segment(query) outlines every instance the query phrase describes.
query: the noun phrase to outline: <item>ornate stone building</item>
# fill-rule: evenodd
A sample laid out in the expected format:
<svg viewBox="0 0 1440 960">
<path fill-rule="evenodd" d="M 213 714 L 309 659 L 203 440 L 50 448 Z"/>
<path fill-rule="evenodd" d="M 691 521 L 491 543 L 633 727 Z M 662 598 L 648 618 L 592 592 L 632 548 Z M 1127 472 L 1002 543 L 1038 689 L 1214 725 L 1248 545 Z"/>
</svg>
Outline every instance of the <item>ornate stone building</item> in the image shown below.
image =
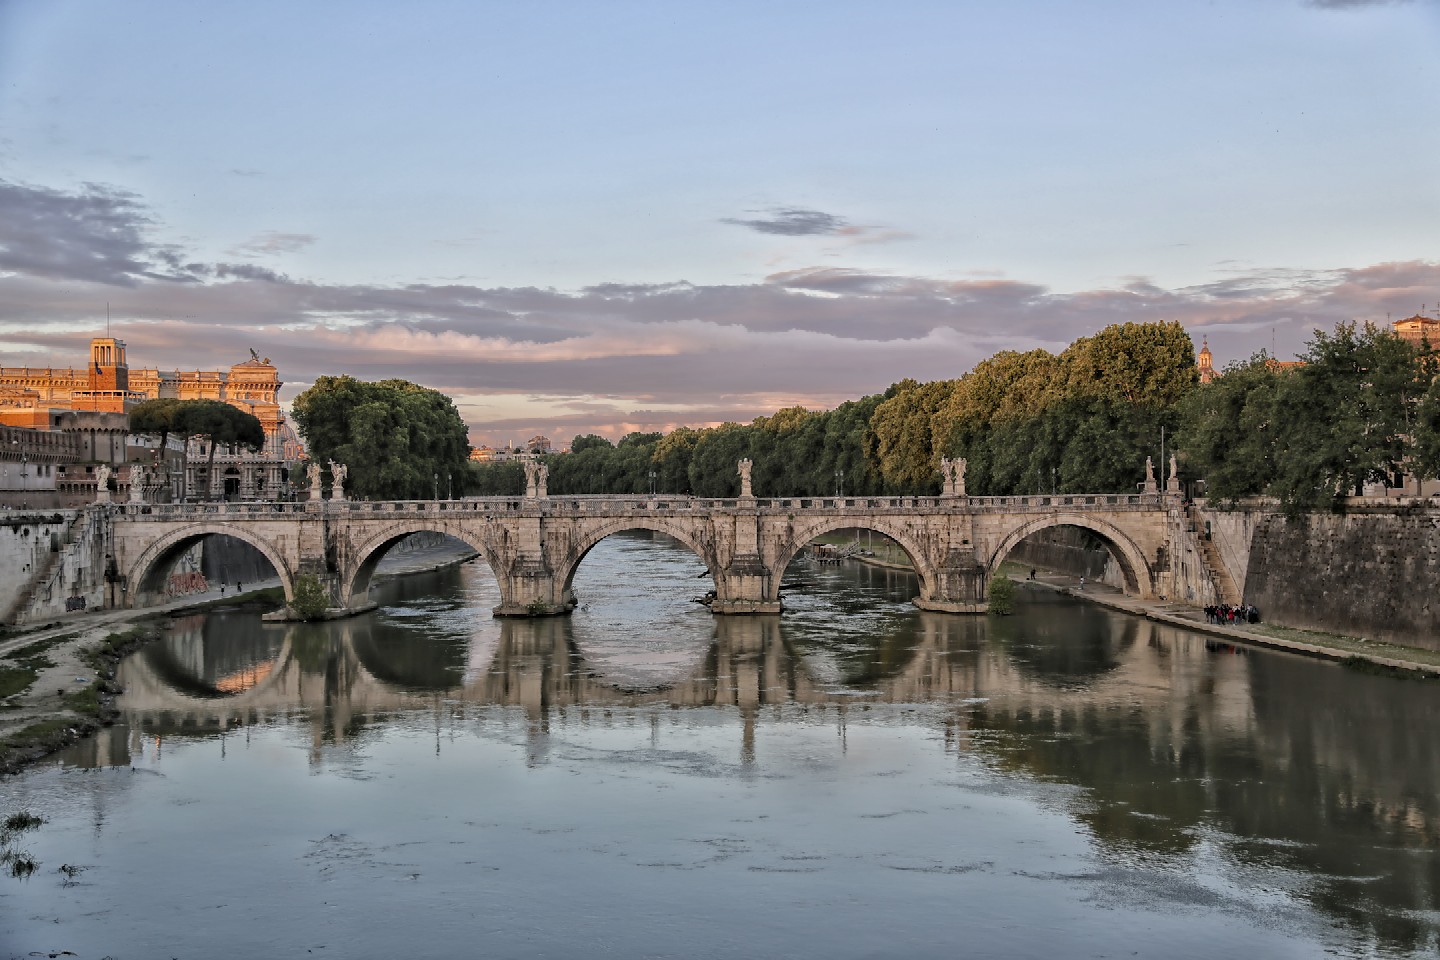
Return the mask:
<svg viewBox="0 0 1440 960">
<path fill-rule="evenodd" d="M 96 495 L 95 465 L 116 465 L 117 494 L 128 499 L 131 469 L 125 464 L 144 462 L 143 496 L 147 500 L 164 500 L 187 496 L 193 498 L 272 499 L 290 495 L 289 470 L 304 454 L 277 401 L 281 382 L 274 366 L 251 351 L 251 359 L 224 370 L 160 370 L 156 368 L 130 369 L 124 341 L 108 337 L 92 339 L 87 367 L 0 367 L 0 425 L 24 429 L 12 439 L 11 452 L 52 449 L 37 433 L 75 434 L 74 462 L 61 464 L 46 505 L 72 505 L 72 501 L 89 502 Z M 187 449 L 179 437 L 172 441 L 173 449 L 162 453 L 128 436 L 126 414 L 141 401 L 160 398 L 207 399 L 225 402 L 259 418 L 267 441 L 259 453 L 236 448 L 215 450 L 213 472 L 207 469 L 212 456 L 205 441 L 191 438 Z"/>
</svg>

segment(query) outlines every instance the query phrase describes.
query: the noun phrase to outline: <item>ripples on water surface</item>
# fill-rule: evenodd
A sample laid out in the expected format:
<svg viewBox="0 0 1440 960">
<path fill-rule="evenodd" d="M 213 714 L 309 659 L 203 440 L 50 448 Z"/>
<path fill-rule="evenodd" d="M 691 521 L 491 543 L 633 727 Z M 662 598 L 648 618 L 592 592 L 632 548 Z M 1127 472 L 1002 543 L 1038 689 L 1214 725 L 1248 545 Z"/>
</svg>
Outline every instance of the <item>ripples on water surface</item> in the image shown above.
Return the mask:
<svg viewBox="0 0 1440 960">
<path fill-rule="evenodd" d="M 1440 928 L 1435 685 L 1352 674 L 1326 664 L 1255 652 L 1035 592 L 1012 619 L 940 616 L 914 610 L 909 576 L 860 566 L 791 566 L 782 617 L 715 618 L 691 599 L 710 588 L 697 559 L 670 542 L 634 536 L 606 539 L 586 560 L 574 584 L 582 606 L 569 619 L 493 621 L 497 587 L 482 564 L 385 584 L 377 614 L 329 624 L 272 628 L 241 612 L 187 618 L 123 666 L 125 722 L 47 766 L 1 782 L 6 810 L 24 807 L 49 819 L 21 842 L 42 864 L 30 881 L 0 880 L 0 956 L 71 950 L 82 957 L 769 957 L 1432 956 Z M 67 885 L 60 864 L 86 868 Z"/>
</svg>

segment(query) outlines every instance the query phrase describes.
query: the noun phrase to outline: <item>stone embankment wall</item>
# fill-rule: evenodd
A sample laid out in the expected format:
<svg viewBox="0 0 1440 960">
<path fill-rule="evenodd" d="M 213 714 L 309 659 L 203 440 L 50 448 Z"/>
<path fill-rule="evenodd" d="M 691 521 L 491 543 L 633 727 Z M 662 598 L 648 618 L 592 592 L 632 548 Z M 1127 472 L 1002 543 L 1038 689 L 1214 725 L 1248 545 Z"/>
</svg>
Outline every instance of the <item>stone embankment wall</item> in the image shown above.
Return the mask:
<svg viewBox="0 0 1440 960">
<path fill-rule="evenodd" d="M 272 563 L 258 550 L 245 541 L 233 537 L 216 535 L 205 539 L 199 546 L 201 555 L 200 570 L 208 582 L 215 585 L 226 584 L 233 588 L 237 583 L 252 583 L 277 577 Z"/>
<path fill-rule="evenodd" d="M 89 510 L 6 512 L 0 518 L 0 620 L 9 623 L 31 623 L 71 611 L 71 605 L 83 602 L 86 608 L 102 608 L 106 602 L 104 515 L 99 509 Z"/>
<path fill-rule="evenodd" d="M 1068 526 L 1045 529 L 1021 541 L 1010 553 L 1008 559 L 1020 564 L 1124 588 L 1123 574 L 1103 539 L 1083 528 Z"/>
<path fill-rule="evenodd" d="M 1250 547 L 1245 596 L 1272 622 L 1440 650 L 1440 598 L 1435 591 L 1440 579 L 1440 512 L 1423 508 L 1356 509 L 1344 514 L 1311 514 L 1292 522 L 1272 514 L 1257 523 Z"/>
</svg>

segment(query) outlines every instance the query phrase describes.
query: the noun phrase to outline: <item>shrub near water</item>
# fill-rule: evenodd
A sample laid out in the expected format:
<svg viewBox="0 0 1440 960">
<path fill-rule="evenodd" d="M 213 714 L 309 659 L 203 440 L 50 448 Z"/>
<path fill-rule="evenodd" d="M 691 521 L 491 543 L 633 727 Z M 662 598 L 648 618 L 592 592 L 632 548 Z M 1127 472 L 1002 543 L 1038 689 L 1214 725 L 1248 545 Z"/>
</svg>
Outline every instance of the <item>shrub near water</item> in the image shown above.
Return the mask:
<svg viewBox="0 0 1440 960">
<path fill-rule="evenodd" d="M 293 598 L 290 604 L 291 609 L 303 620 L 312 621 L 321 619 L 329 605 L 329 596 L 325 586 L 315 574 L 302 574 L 296 578 L 293 590 Z"/>
<path fill-rule="evenodd" d="M 1004 575 L 992 577 L 988 589 L 989 613 L 1001 615 L 1009 615 L 1014 612 L 1015 582 Z"/>
</svg>

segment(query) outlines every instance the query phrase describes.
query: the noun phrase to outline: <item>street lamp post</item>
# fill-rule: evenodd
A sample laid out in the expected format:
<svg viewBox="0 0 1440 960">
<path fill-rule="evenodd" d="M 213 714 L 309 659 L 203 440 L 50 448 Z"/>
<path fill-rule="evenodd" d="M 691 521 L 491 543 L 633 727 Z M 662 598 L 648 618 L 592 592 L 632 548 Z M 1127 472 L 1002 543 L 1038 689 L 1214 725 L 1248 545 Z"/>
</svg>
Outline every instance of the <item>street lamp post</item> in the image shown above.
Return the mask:
<svg viewBox="0 0 1440 960">
<path fill-rule="evenodd" d="M 657 474 L 655 470 L 650 470 L 648 474 L 651 496 L 654 496 L 656 492 L 656 484 Z"/>
<path fill-rule="evenodd" d="M 844 470 L 837 470 L 835 473 L 837 494 L 835 496 L 843 498 L 843 492 Z"/>
<path fill-rule="evenodd" d="M 453 500 L 453 473 L 447 470 L 447 500 Z"/>
<path fill-rule="evenodd" d="M 433 474 L 433 495 L 432 499 L 438 501 L 438 471 Z"/>
</svg>

